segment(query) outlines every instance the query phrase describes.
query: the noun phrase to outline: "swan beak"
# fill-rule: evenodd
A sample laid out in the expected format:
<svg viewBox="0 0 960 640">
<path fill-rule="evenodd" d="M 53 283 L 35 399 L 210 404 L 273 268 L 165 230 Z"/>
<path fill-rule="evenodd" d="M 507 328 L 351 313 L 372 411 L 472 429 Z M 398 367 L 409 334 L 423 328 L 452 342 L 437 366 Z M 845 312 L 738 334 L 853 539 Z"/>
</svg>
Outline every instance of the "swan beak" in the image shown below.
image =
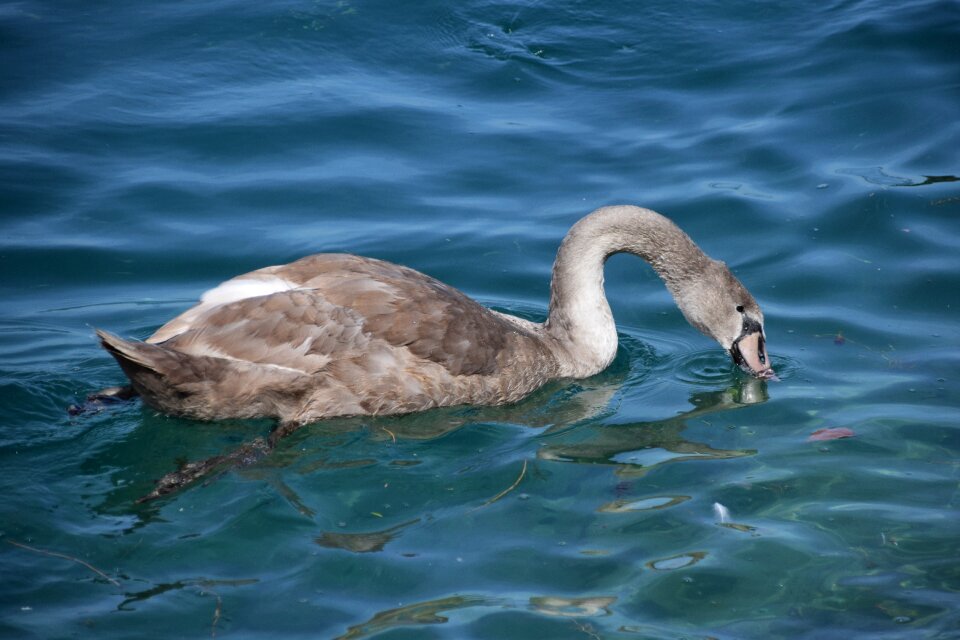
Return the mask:
<svg viewBox="0 0 960 640">
<path fill-rule="evenodd" d="M 766 352 L 764 336 L 761 331 L 754 331 L 740 336 L 733 344 L 730 353 L 735 363 L 744 371 L 760 379 L 778 381 L 780 380 L 769 365 L 769 359 Z"/>
</svg>

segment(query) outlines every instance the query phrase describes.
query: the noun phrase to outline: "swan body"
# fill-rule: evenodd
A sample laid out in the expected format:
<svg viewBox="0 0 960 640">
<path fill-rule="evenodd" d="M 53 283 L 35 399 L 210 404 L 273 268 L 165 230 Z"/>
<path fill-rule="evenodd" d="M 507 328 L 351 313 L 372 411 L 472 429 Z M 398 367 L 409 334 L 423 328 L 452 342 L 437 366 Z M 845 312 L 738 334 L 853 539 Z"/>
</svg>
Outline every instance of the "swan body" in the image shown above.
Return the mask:
<svg viewBox="0 0 960 640">
<path fill-rule="evenodd" d="M 765 351 L 762 314 L 755 300 L 721 262 L 710 259 L 670 220 L 649 210 L 630 206 L 601 207 L 575 224 L 562 242 L 554 267 L 547 322 L 535 323 L 486 308 L 454 288 L 407 267 L 347 254 L 317 254 L 285 265 L 266 267 L 234 278 L 205 293 L 198 304 L 164 325 L 143 343 L 98 331 L 102 345 L 116 358 L 135 391 L 149 405 L 165 413 L 204 420 L 267 417 L 300 424 L 334 416 L 399 414 L 458 404 L 501 404 L 517 401 L 552 379 L 589 377 L 610 365 L 618 349 L 616 329 L 603 289 L 603 267 L 608 256 L 625 251 L 639 255 L 657 271 L 690 323 L 719 342 L 741 367 L 761 378 L 773 377 Z"/>
</svg>

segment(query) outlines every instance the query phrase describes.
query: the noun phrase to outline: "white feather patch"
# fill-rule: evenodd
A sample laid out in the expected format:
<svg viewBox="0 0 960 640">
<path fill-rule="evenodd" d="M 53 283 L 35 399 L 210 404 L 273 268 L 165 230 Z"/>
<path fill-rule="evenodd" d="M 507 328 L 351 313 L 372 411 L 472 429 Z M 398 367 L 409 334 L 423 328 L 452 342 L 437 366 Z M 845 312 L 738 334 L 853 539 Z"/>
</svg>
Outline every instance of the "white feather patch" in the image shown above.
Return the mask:
<svg viewBox="0 0 960 640">
<path fill-rule="evenodd" d="M 205 306 L 213 306 L 225 304 L 245 299 L 263 296 L 298 288 L 297 284 L 275 276 L 265 278 L 249 279 L 243 278 L 229 280 L 204 293 L 201 299 L 201 304 Z"/>
<path fill-rule="evenodd" d="M 199 355 L 206 356 L 243 363 L 255 366 L 270 368 L 286 371 L 298 374 L 309 374 L 309 372 L 301 369 L 270 363 L 256 362 L 252 362 L 231 356 L 215 348 L 209 346 L 205 346 L 195 351 L 190 355 Z"/>
</svg>

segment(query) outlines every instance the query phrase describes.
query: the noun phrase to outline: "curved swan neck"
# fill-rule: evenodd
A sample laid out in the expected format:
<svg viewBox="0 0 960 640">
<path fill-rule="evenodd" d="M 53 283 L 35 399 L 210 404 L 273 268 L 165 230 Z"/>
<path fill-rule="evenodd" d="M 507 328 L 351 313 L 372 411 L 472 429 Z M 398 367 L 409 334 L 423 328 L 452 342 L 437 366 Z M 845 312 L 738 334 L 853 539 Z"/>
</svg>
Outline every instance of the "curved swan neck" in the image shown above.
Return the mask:
<svg viewBox="0 0 960 640">
<path fill-rule="evenodd" d="M 711 261 L 682 230 L 667 218 L 650 210 L 631 206 L 614 206 L 598 209 L 575 224 L 563 240 L 553 267 L 550 307 L 545 329 L 559 348 L 558 358 L 562 376 L 585 377 L 599 372 L 610 364 L 616 355 L 617 339 L 616 327 L 604 291 L 604 264 L 609 256 L 621 252 L 633 253 L 648 262 L 663 280 L 681 308 L 685 284 L 694 281 L 706 268 Z"/>
</svg>

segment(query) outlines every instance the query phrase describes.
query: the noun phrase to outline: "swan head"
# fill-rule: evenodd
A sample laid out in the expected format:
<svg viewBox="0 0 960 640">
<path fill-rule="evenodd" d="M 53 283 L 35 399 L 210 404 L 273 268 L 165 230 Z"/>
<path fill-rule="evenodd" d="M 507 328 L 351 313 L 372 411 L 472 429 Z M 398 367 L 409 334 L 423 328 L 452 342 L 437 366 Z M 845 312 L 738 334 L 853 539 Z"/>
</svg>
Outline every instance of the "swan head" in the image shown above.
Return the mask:
<svg viewBox="0 0 960 640">
<path fill-rule="evenodd" d="M 772 367 L 766 349 L 763 314 L 755 299 L 731 272 L 723 262 L 710 260 L 701 273 L 688 279 L 674 289 L 678 305 L 690 324 L 718 342 L 730 355 L 734 363 L 746 372 L 760 379 L 778 380 Z"/>
<path fill-rule="evenodd" d="M 779 379 L 770 365 L 769 357 L 766 350 L 765 337 L 762 324 L 762 313 L 759 322 L 753 314 L 748 314 L 744 306 L 743 319 L 740 334 L 734 341 L 729 351 L 734 362 L 743 370 L 758 378 L 777 381 Z"/>
</svg>

